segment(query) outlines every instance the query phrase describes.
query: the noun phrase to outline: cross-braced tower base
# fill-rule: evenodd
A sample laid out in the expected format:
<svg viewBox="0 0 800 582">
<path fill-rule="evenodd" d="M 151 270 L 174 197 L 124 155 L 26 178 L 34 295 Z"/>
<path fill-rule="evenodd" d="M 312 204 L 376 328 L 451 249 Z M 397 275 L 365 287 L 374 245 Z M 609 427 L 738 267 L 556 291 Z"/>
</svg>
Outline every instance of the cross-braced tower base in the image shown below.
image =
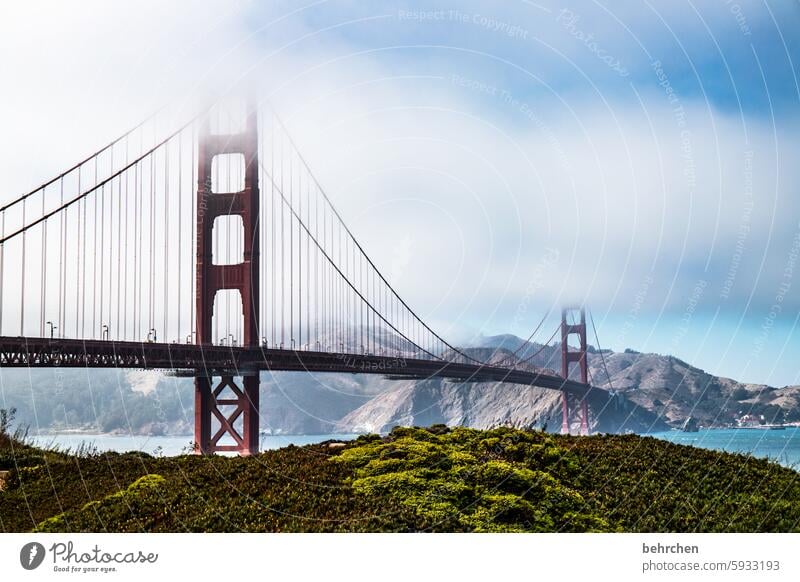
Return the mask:
<svg viewBox="0 0 800 582">
<path fill-rule="evenodd" d="M 195 377 L 195 451 L 200 454 L 209 454 L 228 451 L 246 455 L 257 454 L 259 446 L 259 379 L 257 375 L 241 377 L 241 385 L 237 385 L 235 376 L 221 376 L 217 383 L 210 377 Z"/>
</svg>

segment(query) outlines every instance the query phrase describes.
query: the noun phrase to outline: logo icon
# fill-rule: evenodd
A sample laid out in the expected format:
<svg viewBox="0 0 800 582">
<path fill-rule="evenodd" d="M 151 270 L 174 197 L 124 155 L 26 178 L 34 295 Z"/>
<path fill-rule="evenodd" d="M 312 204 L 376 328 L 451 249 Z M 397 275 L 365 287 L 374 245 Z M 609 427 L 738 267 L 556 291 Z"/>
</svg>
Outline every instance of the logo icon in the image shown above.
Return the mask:
<svg viewBox="0 0 800 582">
<path fill-rule="evenodd" d="M 23 568 L 27 570 L 33 570 L 40 566 L 45 557 L 45 549 L 43 545 L 37 542 L 30 542 L 23 546 L 20 552 L 20 562 Z"/>
</svg>

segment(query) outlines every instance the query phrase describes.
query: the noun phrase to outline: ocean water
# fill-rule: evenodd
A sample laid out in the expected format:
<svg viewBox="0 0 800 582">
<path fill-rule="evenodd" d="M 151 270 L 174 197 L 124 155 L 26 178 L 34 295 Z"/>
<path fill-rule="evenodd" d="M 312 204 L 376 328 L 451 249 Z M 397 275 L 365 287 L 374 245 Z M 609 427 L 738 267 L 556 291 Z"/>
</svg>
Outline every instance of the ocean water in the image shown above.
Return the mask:
<svg viewBox="0 0 800 582">
<path fill-rule="evenodd" d="M 771 459 L 785 466 L 800 470 L 800 427 L 788 427 L 782 430 L 746 429 L 704 429 L 694 433 L 688 433 L 677 431 L 662 432 L 648 435 L 678 444 L 695 446 L 708 449 L 751 454 L 758 457 Z"/>
<path fill-rule="evenodd" d="M 194 438 L 190 435 L 163 436 L 110 435 L 106 434 L 93 435 L 69 433 L 28 436 L 33 443 L 39 446 L 49 447 L 56 446 L 62 449 L 68 449 L 74 451 L 81 447 L 91 447 L 101 451 L 114 451 L 118 452 L 141 451 L 151 454 L 160 454 L 166 456 L 174 456 L 191 453 L 191 442 Z M 291 444 L 299 446 L 317 443 L 329 440 L 350 440 L 356 438 L 360 435 L 348 434 L 330 434 L 326 435 L 262 435 L 260 439 L 260 450 L 270 450 L 285 447 Z"/>
<path fill-rule="evenodd" d="M 756 457 L 767 458 L 789 467 L 800 469 L 800 426 L 779 430 L 765 430 L 705 429 L 695 433 L 687 433 L 676 431 L 653 433 L 648 435 L 675 443 L 716 450 L 751 454 Z M 70 433 L 36 436 L 30 437 L 36 444 L 44 446 L 55 446 L 75 450 L 81 446 L 89 446 L 101 451 L 142 451 L 152 454 L 156 453 L 171 456 L 187 453 L 192 439 L 191 435 L 177 436 L 156 436 L 92 435 Z M 331 440 L 350 440 L 359 436 L 352 434 L 328 434 L 324 435 L 261 435 L 260 450 L 276 449 L 293 444 L 299 446 Z"/>
</svg>

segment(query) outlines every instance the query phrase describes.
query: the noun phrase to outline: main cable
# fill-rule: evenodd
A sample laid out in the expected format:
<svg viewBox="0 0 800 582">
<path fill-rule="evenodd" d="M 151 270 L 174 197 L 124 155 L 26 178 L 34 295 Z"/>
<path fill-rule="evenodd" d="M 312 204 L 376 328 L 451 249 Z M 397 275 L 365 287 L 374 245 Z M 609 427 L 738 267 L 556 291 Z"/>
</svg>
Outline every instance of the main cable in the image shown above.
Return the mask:
<svg viewBox="0 0 800 582">
<path fill-rule="evenodd" d="M 599 339 L 593 318 L 591 311 L 589 311 L 590 322 L 594 333 L 598 351 L 601 357 L 601 361 L 603 365 L 604 370 L 607 376 L 607 381 L 609 388 L 613 390 L 613 386 L 611 381 L 611 377 L 608 371 L 604 354 L 600 345 Z M 588 371 L 588 364 L 587 369 Z"/>
<path fill-rule="evenodd" d="M 391 285 L 377 268 L 358 241 L 353 235 L 321 185 L 311 170 L 309 165 L 299 150 L 293 139 L 289 134 L 285 125 L 269 101 L 265 102 L 282 128 L 290 144 L 293 148 L 299 160 L 305 167 L 310 177 L 342 226 L 353 241 L 364 258 L 380 278 L 382 282 L 390 288 L 392 292 L 411 315 L 429 332 L 437 339 L 454 352 L 469 360 L 482 365 L 487 365 L 486 362 L 481 361 L 466 354 L 453 346 L 432 330 L 408 305 Z"/>
</svg>

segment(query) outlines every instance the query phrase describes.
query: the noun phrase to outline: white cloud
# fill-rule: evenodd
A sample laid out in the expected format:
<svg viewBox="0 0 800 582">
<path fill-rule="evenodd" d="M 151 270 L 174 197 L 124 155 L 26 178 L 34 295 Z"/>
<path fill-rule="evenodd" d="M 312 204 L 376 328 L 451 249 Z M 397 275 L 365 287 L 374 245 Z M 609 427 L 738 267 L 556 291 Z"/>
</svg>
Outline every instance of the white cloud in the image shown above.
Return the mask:
<svg viewBox="0 0 800 582">
<path fill-rule="evenodd" d="M 767 303 L 785 263 L 786 242 L 796 228 L 798 168 L 787 160 L 798 151 L 797 132 L 782 128 L 777 137 L 769 122 L 720 113 L 705 103 L 683 98 L 691 155 L 686 158 L 680 130 L 664 94 L 645 90 L 641 107 L 631 91 L 626 97 L 585 86 L 581 91 L 559 89 L 557 70 L 609 73 L 586 48 L 543 17 L 532 18 L 530 7 L 511 8 L 507 20 L 527 23 L 532 35 L 574 59 L 576 70 L 558 56 L 531 63 L 523 57 L 531 45 L 500 37 L 471 23 L 451 36 L 469 50 L 469 35 L 501 47 L 489 56 L 466 51 L 387 48 L 379 39 L 367 45 L 347 39 L 355 24 L 320 31 L 353 18 L 387 12 L 356 7 L 323 23 L 314 22 L 317 12 L 300 12 L 274 25 L 266 9 L 247 3 L 82 3 L 80 8 L 56 2 L 4 5 L 0 19 L 1 75 L 5 82 L 0 118 L 7 139 L 0 144 L 0 168 L 6 200 L 43 180 L 134 124 L 164 101 L 229 86 L 248 73 L 269 91 L 302 148 L 365 247 L 414 307 L 453 334 L 501 329 L 511 322 L 547 249 L 557 249 L 559 257 L 536 287 L 537 308 L 578 298 L 626 312 L 652 267 L 657 276 L 646 307 L 679 309 L 699 278 L 720 281 L 730 270 L 747 202 L 741 188 L 745 150 L 753 150 L 753 211 L 727 308 L 742 309 L 759 275 Z M 589 20 L 589 5 L 576 7 L 613 54 L 632 55 L 633 42 L 613 19 Z M 649 46 L 666 47 L 663 25 L 627 6 L 624 21 L 644 34 L 659 29 Z M 413 45 L 415 30 L 392 19 L 377 22 L 375 31 L 386 22 L 388 36 Z M 514 63 L 528 65 L 552 87 L 552 93 L 520 69 L 497 60 L 507 50 Z M 680 30 L 682 35 L 696 34 L 697 22 Z M 713 17 L 730 29 L 727 12 Z M 452 75 L 484 83 L 466 86 Z M 484 3 L 468 9 L 487 12 Z"/>
</svg>

